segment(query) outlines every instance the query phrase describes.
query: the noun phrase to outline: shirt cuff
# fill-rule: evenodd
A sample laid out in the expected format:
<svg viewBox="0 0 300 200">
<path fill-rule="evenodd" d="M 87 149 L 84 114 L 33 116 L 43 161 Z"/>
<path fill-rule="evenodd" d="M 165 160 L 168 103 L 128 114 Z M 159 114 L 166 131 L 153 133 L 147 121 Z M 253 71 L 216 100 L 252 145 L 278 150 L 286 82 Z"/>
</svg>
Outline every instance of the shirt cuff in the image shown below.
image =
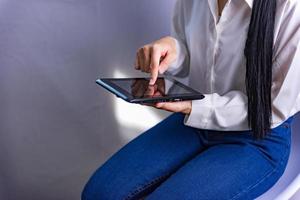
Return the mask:
<svg viewBox="0 0 300 200">
<path fill-rule="evenodd" d="M 204 99 L 198 100 L 192 100 L 192 109 L 190 114 L 185 116 L 184 120 L 184 124 L 187 126 L 201 128 L 205 129 L 209 123 L 211 123 L 212 116 L 213 112 L 213 108 L 212 101 L 213 96 L 211 95 L 204 95 L 205 97 Z"/>
<path fill-rule="evenodd" d="M 184 124 L 188 126 L 200 129 L 217 130 L 230 131 L 239 130 L 250 130 L 247 120 L 247 103 L 244 99 L 244 94 L 234 91 L 227 95 L 221 96 L 216 93 L 210 94 L 204 94 L 205 98 L 200 100 L 192 100 L 192 109 L 190 114 L 185 116 L 184 120 Z"/>
</svg>

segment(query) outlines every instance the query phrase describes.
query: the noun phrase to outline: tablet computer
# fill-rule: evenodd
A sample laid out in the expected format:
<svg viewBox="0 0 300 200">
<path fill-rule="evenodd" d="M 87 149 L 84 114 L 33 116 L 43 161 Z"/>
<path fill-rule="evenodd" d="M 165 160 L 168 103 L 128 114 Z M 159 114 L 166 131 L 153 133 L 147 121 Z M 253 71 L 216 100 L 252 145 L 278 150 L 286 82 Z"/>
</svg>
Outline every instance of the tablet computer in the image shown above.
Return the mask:
<svg viewBox="0 0 300 200">
<path fill-rule="evenodd" d="M 159 77 L 154 85 L 149 85 L 150 78 L 105 78 L 97 79 L 96 83 L 103 87 L 114 94 L 118 97 L 123 99 L 128 102 L 133 103 L 147 103 L 166 102 L 203 99 L 204 95 L 197 91 L 169 77 Z"/>
</svg>

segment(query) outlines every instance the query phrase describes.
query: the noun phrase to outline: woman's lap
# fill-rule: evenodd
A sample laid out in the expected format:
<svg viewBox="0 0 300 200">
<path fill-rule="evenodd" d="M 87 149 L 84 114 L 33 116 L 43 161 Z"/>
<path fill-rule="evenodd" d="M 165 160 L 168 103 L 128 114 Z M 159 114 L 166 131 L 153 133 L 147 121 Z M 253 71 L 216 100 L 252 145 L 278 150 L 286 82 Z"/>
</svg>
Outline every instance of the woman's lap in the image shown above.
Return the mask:
<svg viewBox="0 0 300 200">
<path fill-rule="evenodd" d="M 230 199 L 253 199 L 267 190 L 277 181 L 284 171 L 288 159 L 290 147 L 290 126 L 287 122 L 272 130 L 272 134 L 262 141 L 254 141 L 250 132 L 222 132 L 196 129 L 183 125 L 183 114 L 173 114 L 154 127 L 145 132 L 127 144 L 116 153 L 95 172 L 86 185 L 82 195 L 83 200 L 112 199 L 138 199 L 148 194 L 147 199 Z"/>
<path fill-rule="evenodd" d="M 202 145 L 196 129 L 191 128 L 184 126 L 182 122 L 184 116 L 180 115 L 172 115 L 157 125 L 135 138 L 116 153 L 96 171 L 87 184 L 82 195 L 84 200 L 95 199 L 103 199 L 107 200 L 114 199 L 123 199 L 142 196 L 149 190 L 153 190 L 155 186 L 167 178 L 174 171 L 196 155 L 201 151 Z"/>
</svg>

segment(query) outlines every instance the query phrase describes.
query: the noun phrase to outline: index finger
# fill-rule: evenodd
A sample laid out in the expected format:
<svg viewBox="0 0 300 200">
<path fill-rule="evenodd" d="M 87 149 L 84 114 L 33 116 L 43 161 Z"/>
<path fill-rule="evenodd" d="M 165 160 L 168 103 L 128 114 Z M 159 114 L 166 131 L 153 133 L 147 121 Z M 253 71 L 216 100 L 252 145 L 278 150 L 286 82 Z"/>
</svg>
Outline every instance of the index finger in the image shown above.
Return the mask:
<svg viewBox="0 0 300 200">
<path fill-rule="evenodd" d="M 157 48 L 153 47 L 151 51 L 152 51 L 151 54 L 151 61 L 150 65 L 151 73 L 151 79 L 149 83 L 151 85 L 153 85 L 156 81 L 158 76 L 158 72 L 160 60 L 160 50 Z"/>
</svg>

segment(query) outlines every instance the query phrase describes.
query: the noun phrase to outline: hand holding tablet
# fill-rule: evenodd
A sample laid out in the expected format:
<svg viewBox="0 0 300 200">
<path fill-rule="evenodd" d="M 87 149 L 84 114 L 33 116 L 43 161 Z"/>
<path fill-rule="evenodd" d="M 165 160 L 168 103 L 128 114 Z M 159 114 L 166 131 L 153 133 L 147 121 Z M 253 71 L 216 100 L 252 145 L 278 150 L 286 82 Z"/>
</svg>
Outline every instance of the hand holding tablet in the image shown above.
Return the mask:
<svg viewBox="0 0 300 200">
<path fill-rule="evenodd" d="M 191 100 L 196 100 L 203 99 L 204 95 L 197 91 L 169 77 L 159 77 L 159 74 L 163 74 L 168 68 L 170 64 L 176 60 L 177 56 L 176 39 L 171 37 L 166 37 L 144 46 L 138 50 L 135 63 L 135 69 L 151 74 L 151 78 L 124 78 L 120 79 L 104 78 L 100 78 L 96 80 L 98 84 L 119 97 L 130 103 L 137 103 L 149 105 L 161 109 L 173 112 L 181 112 L 187 114 L 191 113 L 192 105 Z M 164 102 L 173 102 L 171 103 L 162 103 Z"/>
</svg>

